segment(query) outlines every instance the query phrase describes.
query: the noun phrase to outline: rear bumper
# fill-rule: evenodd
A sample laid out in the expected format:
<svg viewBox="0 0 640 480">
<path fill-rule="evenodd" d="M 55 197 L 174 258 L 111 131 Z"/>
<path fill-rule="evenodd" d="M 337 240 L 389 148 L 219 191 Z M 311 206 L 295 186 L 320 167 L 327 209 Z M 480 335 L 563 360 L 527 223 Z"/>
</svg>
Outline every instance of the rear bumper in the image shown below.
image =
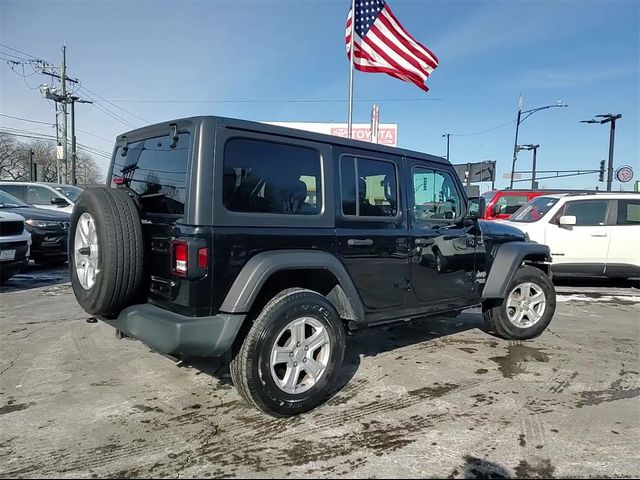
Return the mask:
<svg viewBox="0 0 640 480">
<path fill-rule="evenodd" d="M 128 335 L 138 339 L 156 351 L 174 356 L 197 357 L 219 356 L 225 353 L 231 346 L 246 316 L 242 314 L 221 314 L 204 317 L 187 317 L 150 304 L 140 304 L 129 307 L 122 311 L 116 319 L 105 319 L 103 320 Z"/>
</svg>

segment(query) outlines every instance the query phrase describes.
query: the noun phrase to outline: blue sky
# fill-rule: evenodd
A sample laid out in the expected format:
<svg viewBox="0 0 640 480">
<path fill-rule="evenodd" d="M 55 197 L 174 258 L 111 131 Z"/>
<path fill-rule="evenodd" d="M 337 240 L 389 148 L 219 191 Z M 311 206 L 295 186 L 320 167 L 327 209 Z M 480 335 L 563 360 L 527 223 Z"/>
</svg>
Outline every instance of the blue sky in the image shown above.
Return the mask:
<svg viewBox="0 0 640 480">
<path fill-rule="evenodd" d="M 429 93 L 382 74 L 355 73 L 355 111 L 354 121 L 368 122 L 372 100 L 380 101 L 381 122 L 399 123 L 399 146 L 444 156 L 444 133 L 451 133 L 451 159 L 454 164 L 491 159 L 498 161 L 498 187 L 508 184 L 501 176 L 510 170 L 518 95 L 523 94 L 526 109 L 564 101 L 570 106 L 538 112 L 521 125 L 520 143 L 539 143 L 538 169 L 595 169 L 608 154 L 609 126 L 578 123 L 600 113 L 623 113 L 617 125 L 615 165 L 631 164 L 640 179 L 640 2 L 633 0 L 591 1 L 469 1 L 389 0 L 389 5 L 408 31 L 440 57 L 440 64 L 428 81 Z M 257 120 L 288 121 L 347 121 L 346 101 L 303 103 L 299 100 L 347 100 L 348 64 L 342 39 L 349 0 L 247 1 L 61 1 L 49 2 L 0 0 L 0 43 L 59 64 L 63 41 L 67 45 L 69 76 L 81 79 L 83 86 L 151 123 L 198 114 L 214 114 Z M 0 64 L 1 113 L 51 123 L 54 119 L 53 107 L 31 88 L 51 80 L 37 74 L 25 79 L 13 73 L 4 61 Z M 107 140 L 79 132 L 77 141 L 109 152 L 112 138 L 130 128 L 90 105 L 77 105 L 78 128 Z M 592 188 L 598 184 L 596 175 L 539 182 L 543 187 Z M 0 117 L 2 126 L 53 134 L 53 128 Z M 108 104 L 99 104 L 138 126 L 146 122 Z M 521 152 L 518 169 L 531 169 L 531 152 Z M 247 100 L 285 100 L 289 102 L 255 102 Z M 0 47 L 0 52 L 22 55 Z M 108 161 L 97 157 L 104 169 Z"/>
</svg>

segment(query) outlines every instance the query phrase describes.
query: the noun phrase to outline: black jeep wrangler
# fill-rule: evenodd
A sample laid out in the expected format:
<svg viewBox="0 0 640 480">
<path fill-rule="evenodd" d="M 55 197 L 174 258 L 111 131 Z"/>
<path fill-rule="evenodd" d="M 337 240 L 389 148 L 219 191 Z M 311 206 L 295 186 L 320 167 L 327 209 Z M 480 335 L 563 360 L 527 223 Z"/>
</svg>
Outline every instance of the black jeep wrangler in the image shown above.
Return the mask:
<svg viewBox="0 0 640 480">
<path fill-rule="evenodd" d="M 549 276 L 550 252 L 547 246 L 529 242 L 522 231 L 476 218 L 484 209 L 481 198 L 468 200 L 452 165 L 443 158 L 379 145 L 252 122 L 207 116 L 184 119 L 134 130 L 118 137 L 108 176 L 108 186 L 84 190 L 74 208 L 70 229 L 69 259 L 73 289 L 81 306 L 127 335 L 141 340 L 155 350 L 175 357 L 228 356 L 233 382 L 246 400 L 268 414 L 279 416 L 298 414 L 320 405 L 332 391 L 343 360 L 346 332 L 385 323 L 459 311 L 481 303 L 490 332 L 505 339 L 528 339 L 539 335 L 551 321 L 557 301 Z"/>
</svg>

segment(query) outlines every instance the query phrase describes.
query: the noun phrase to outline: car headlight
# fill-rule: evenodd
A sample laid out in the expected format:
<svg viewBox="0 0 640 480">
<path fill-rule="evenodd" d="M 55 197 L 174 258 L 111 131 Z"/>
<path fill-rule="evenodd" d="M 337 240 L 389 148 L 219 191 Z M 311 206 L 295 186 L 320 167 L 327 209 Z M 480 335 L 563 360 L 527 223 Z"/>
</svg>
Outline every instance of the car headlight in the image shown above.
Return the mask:
<svg viewBox="0 0 640 480">
<path fill-rule="evenodd" d="M 57 227 L 59 222 L 55 221 L 48 221 L 32 219 L 28 219 L 24 222 L 28 225 L 32 227 L 39 228 L 44 228 Z"/>
</svg>

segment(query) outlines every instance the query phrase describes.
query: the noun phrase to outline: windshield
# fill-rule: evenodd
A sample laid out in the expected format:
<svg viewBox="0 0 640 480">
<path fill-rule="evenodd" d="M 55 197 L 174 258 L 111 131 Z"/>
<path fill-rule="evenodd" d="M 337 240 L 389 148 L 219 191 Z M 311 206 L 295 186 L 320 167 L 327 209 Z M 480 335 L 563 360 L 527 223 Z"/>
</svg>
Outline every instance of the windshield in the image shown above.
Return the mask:
<svg viewBox="0 0 640 480">
<path fill-rule="evenodd" d="M 28 207 L 29 205 L 15 197 L 1 190 L 0 191 L 0 208 L 9 208 L 24 207 Z"/>
<path fill-rule="evenodd" d="M 75 202 L 83 190 L 81 188 L 71 185 L 65 185 L 61 186 L 54 186 L 55 190 L 61 193 L 66 197 L 73 202 Z"/>
<path fill-rule="evenodd" d="M 514 222 L 531 223 L 537 221 L 546 215 L 549 211 L 559 200 L 558 198 L 548 197 L 537 197 L 524 205 L 509 218 L 509 220 Z"/>
</svg>

